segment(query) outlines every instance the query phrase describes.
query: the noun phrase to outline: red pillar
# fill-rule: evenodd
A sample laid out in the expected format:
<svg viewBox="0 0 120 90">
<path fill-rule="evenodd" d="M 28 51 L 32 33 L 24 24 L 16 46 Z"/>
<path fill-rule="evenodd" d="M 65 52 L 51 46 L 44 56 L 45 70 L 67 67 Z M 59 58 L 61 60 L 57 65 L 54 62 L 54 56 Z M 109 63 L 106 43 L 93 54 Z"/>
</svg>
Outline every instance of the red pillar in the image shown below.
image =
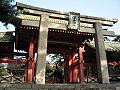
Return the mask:
<svg viewBox="0 0 120 90">
<path fill-rule="evenodd" d="M 30 41 L 29 52 L 29 58 L 33 58 L 34 56 L 34 42 L 32 41 Z"/>
<path fill-rule="evenodd" d="M 71 53 L 73 54 L 70 54 L 69 58 L 69 62 L 70 74 L 69 72 L 70 76 L 69 74 L 70 78 L 70 82 L 78 82 L 78 63 L 75 57 L 75 53 Z"/>
<path fill-rule="evenodd" d="M 79 73 L 80 71 L 79 79 L 80 83 L 84 83 L 84 64 L 83 55 L 83 51 L 82 50 L 83 46 L 84 45 L 80 44 L 78 49 L 78 53 L 79 65 Z"/>
<path fill-rule="evenodd" d="M 32 40 L 30 43 L 29 49 L 29 53 L 28 64 L 27 77 L 27 81 L 28 83 L 32 83 L 34 79 L 34 42 Z"/>
<path fill-rule="evenodd" d="M 69 56 L 69 82 L 73 82 L 73 67 L 72 66 L 74 55 L 72 52 Z"/>
<path fill-rule="evenodd" d="M 73 82 L 78 82 L 78 64 L 76 64 L 73 69 Z"/>
</svg>

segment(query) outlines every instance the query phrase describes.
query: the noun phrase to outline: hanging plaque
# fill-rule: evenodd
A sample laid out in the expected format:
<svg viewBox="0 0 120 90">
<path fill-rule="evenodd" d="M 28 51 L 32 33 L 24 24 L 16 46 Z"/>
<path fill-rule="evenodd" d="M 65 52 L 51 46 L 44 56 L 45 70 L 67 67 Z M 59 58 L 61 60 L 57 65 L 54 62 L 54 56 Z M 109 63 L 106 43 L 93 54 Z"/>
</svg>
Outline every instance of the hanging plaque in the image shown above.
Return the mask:
<svg viewBox="0 0 120 90">
<path fill-rule="evenodd" d="M 80 26 L 80 13 L 77 13 L 71 12 L 70 11 L 69 16 L 68 29 L 74 30 L 78 30 Z"/>
</svg>

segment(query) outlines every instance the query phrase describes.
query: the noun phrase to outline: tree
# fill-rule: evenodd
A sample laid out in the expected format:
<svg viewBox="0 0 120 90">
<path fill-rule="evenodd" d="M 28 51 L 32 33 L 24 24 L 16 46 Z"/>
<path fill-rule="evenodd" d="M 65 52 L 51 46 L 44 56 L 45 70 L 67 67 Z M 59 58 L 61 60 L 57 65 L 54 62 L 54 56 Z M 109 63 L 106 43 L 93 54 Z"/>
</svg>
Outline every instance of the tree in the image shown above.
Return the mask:
<svg viewBox="0 0 120 90">
<path fill-rule="evenodd" d="M 114 40 L 112 41 L 120 42 L 120 35 L 116 36 Z"/>
<path fill-rule="evenodd" d="M 7 27 L 7 24 L 11 23 L 11 22 L 13 19 L 13 17 L 14 19 L 17 13 L 17 10 L 15 9 L 15 5 L 12 4 L 14 0 L 0 0 L 0 20 L 3 24 L 4 22 Z"/>
<path fill-rule="evenodd" d="M 104 41 L 109 41 L 111 40 L 107 37 L 104 37 Z"/>
<path fill-rule="evenodd" d="M 54 61 L 55 66 L 57 63 L 57 65 L 61 65 L 63 63 L 64 59 L 60 54 L 50 54 L 48 55 L 51 59 L 53 63 Z"/>
<path fill-rule="evenodd" d="M 52 61 L 50 62 L 54 62 L 54 65 L 52 69 L 52 73 L 48 76 L 50 77 L 48 78 L 53 77 L 53 82 L 60 83 L 64 82 L 63 81 L 63 74 L 64 74 L 62 66 L 64 61 L 64 58 L 59 54 L 49 54 L 48 56 L 50 57 Z"/>
</svg>

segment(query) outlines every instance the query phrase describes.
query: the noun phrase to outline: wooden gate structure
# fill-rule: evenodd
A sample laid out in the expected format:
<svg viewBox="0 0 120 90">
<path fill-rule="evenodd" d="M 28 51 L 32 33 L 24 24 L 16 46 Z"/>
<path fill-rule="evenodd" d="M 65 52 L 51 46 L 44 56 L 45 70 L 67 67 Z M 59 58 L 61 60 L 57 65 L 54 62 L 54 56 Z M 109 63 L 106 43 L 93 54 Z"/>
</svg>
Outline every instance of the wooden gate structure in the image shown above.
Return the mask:
<svg viewBox="0 0 120 90">
<path fill-rule="evenodd" d="M 35 78 L 35 83 L 38 84 L 45 84 L 45 77 L 46 61 L 46 57 L 47 53 L 60 54 L 64 56 L 64 60 L 65 66 L 64 64 L 65 74 L 65 82 L 67 83 L 71 83 L 75 82 L 84 83 L 84 68 L 83 45 L 84 41 L 90 39 L 91 41 L 94 37 L 95 42 L 97 67 L 98 77 L 98 79 L 97 77 L 99 83 L 109 83 L 109 79 L 107 62 L 104 44 L 103 36 L 115 36 L 114 31 L 108 31 L 105 29 L 103 29 L 104 26 L 107 27 L 113 26 L 117 21 L 117 19 L 110 19 L 98 17 L 89 16 L 77 14 L 75 13 L 61 12 L 53 10 L 46 9 L 32 6 L 23 4 L 21 3 L 17 3 L 17 9 L 22 13 L 18 15 L 17 14 L 18 22 L 15 31 L 15 49 L 18 50 L 23 50 L 28 53 L 27 56 L 28 56 L 27 61 L 27 82 L 32 83 L 34 80 L 34 76 Z M 36 64 L 34 64 L 35 60 L 34 59 L 34 54 L 37 53 L 37 57 Z M 71 23 L 73 24 L 72 28 L 69 27 Z M 75 28 L 76 26 L 77 24 L 77 28 Z M 34 69 L 35 67 L 35 71 L 34 73 Z"/>
</svg>

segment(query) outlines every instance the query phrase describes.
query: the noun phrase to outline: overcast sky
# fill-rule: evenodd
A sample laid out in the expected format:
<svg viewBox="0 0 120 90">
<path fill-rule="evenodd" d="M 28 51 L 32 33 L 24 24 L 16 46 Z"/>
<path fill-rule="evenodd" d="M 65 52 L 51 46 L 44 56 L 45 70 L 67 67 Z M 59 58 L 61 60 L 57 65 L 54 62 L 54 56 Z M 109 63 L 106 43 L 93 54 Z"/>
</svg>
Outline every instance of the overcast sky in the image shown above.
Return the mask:
<svg viewBox="0 0 120 90">
<path fill-rule="evenodd" d="M 44 8 L 55 10 L 66 12 L 77 12 L 83 15 L 96 16 L 100 17 L 113 18 L 117 18 L 119 20 L 118 23 L 117 23 L 112 27 L 108 29 L 110 30 L 114 30 L 116 34 L 120 34 L 120 0 L 16 0 L 16 2 L 20 2 L 26 4 L 39 7 Z M 9 30 L 13 30 L 14 28 L 14 27 L 10 25 L 8 26 Z M 4 30 L 5 32 L 5 28 L 0 24 L 0 30 Z"/>
</svg>

